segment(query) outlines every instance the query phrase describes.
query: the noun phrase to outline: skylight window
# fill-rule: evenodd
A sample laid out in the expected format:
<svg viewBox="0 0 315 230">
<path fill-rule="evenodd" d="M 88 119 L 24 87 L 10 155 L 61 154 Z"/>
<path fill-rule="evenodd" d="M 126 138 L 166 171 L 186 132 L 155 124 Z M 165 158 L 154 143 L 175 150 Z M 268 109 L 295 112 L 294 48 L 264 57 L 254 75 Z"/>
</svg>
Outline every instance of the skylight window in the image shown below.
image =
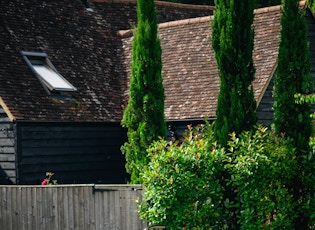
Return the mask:
<svg viewBox="0 0 315 230">
<path fill-rule="evenodd" d="M 67 92 L 76 91 L 77 89 L 60 74 L 58 72 L 49 60 L 46 54 L 44 53 L 26 52 L 22 52 L 23 57 L 32 70 L 45 88 L 47 90 L 51 93 L 62 92 Z"/>
</svg>

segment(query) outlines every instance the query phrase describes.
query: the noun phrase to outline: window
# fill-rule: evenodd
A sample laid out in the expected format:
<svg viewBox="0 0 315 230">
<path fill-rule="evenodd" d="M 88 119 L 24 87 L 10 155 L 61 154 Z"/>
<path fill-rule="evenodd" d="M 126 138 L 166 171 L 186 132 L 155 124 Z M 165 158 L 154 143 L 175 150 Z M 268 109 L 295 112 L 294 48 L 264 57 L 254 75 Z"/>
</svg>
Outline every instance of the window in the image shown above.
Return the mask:
<svg viewBox="0 0 315 230">
<path fill-rule="evenodd" d="M 58 72 L 49 60 L 46 54 L 45 53 L 29 52 L 23 52 L 25 51 L 21 52 L 24 59 L 30 67 L 36 76 L 40 81 L 46 90 L 50 93 L 67 92 L 76 91 L 77 89 L 60 74 Z"/>
</svg>

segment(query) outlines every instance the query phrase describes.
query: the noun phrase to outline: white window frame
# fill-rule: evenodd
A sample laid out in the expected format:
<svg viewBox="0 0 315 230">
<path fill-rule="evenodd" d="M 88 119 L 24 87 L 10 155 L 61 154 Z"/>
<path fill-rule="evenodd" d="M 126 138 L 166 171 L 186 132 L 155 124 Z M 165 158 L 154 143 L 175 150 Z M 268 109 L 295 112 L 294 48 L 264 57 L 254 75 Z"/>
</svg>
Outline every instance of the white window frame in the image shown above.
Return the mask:
<svg viewBox="0 0 315 230">
<path fill-rule="evenodd" d="M 65 92 L 70 92 L 77 91 L 77 89 L 59 73 L 53 65 L 48 58 L 47 54 L 38 52 L 30 52 L 22 51 L 21 53 L 24 59 L 35 75 L 39 80 L 48 93 Z"/>
</svg>

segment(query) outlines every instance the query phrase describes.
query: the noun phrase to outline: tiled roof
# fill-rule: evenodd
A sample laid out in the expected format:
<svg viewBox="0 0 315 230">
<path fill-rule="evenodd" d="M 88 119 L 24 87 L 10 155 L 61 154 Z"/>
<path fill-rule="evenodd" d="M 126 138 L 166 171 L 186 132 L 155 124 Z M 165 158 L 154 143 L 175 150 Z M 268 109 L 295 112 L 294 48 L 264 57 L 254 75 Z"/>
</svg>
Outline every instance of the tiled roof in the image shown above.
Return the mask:
<svg viewBox="0 0 315 230">
<path fill-rule="evenodd" d="M 122 93 L 127 86 L 125 67 L 120 64 L 122 47 L 121 39 L 117 37 L 117 30 L 131 29 L 136 22 L 136 1 L 121 0 L 101 1 L 93 0 L 90 4 L 93 12 L 87 11 L 81 1 L 66 0 L 60 1 L 43 0 L 39 1 L 14 0 L 10 1 L 0 0 L 0 106 L 4 108 L 11 120 L 58 121 L 120 122 L 122 114 Z M 20 51 L 45 52 L 56 68 L 64 77 L 78 89 L 72 95 L 72 99 L 58 99 L 48 96 L 23 59 Z M 198 7 L 191 9 L 181 5 L 157 3 L 160 22 L 209 15 L 209 8 Z"/>
<path fill-rule="evenodd" d="M 136 23 L 136 0 L 91 0 L 90 4 L 93 12 L 86 11 L 81 1 L 66 0 L 60 1 L 52 1 L 48 0 L 36 1 L 13 0 L 9 1 L 0 0 L 0 106 L 4 108 L 11 120 L 59 121 L 116 122 L 121 120 L 123 109 L 128 93 L 128 83 L 127 76 L 130 76 L 130 66 L 131 44 L 130 30 Z M 202 17 L 211 14 L 212 7 L 178 4 L 156 1 L 159 23 L 159 32 L 162 46 L 163 74 L 166 98 L 165 103 L 165 115 L 168 120 L 189 119 L 202 119 L 206 117 L 215 117 L 215 111 L 219 86 L 218 70 L 211 44 L 211 27 L 210 22 L 212 16 Z M 256 78 L 253 84 L 256 101 L 260 101 L 276 67 L 279 40 L 280 36 L 280 20 L 281 10 L 280 5 L 256 10 L 254 23 L 255 29 L 255 41 L 253 57 L 256 69 Z M 71 99 L 58 99 L 48 96 L 21 56 L 20 51 L 45 52 L 60 73 L 79 90 L 73 93 Z"/>
<path fill-rule="evenodd" d="M 159 25 L 159 34 L 161 39 L 163 68 L 162 73 L 166 97 L 165 102 L 165 115 L 168 120 L 195 119 L 202 119 L 206 117 L 214 118 L 217 102 L 220 80 L 218 74 L 218 69 L 211 43 L 211 27 L 210 22 L 213 18 L 212 16 L 163 23 Z M 255 36 L 253 57 L 256 70 L 255 79 L 253 83 L 255 98 L 259 103 L 272 76 L 276 67 L 281 25 L 280 24 L 281 10 L 280 5 L 256 10 L 254 20 Z M 123 37 L 126 60 L 126 64 L 130 62 L 130 53 L 131 37 Z M 122 31 L 121 36 L 127 36 L 131 34 L 126 31 Z M 130 68 L 128 71 L 130 75 Z"/>
</svg>

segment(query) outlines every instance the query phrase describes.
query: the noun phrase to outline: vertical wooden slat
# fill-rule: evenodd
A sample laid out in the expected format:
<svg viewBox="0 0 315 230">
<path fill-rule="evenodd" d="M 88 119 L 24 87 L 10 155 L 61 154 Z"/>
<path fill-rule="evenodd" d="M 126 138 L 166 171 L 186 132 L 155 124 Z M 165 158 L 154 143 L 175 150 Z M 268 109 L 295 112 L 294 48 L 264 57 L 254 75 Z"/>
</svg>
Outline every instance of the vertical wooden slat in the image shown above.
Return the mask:
<svg viewBox="0 0 315 230">
<path fill-rule="evenodd" d="M 74 224 L 74 204 L 75 206 L 74 199 L 74 193 L 75 193 L 73 188 L 70 189 L 70 186 L 68 189 L 68 203 L 69 217 L 68 215 L 69 221 L 69 229 L 75 229 L 73 228 Z"/>
<path fill-rule="evenodd" d="M 65 215 L 63 199 L 63 193 L 64 187 L 61 187 L 57 188 L 57 207 L 56 209 L 58 213 L 58 230 L 64 229 L 64 221 Z"/>
<path fill-rule="evenodd" d="M 31 227 L 30 229 L 36 229 L 36 219 L 38 214 L 37 213 L 36 192 L 36 188 L 33 188 L 31 192 L 32 194 L 32 202 L 31 200 L 32 206 L 32 217 L 31 222 L 32 220 Z"/>
<path fill-rule="evenodd" d="M 6 221 L 7 219 L 5 214 L 6 206 L 6 189 L 7 188 L 3 187 L 1 188 L 0 189 L 0 213 L 1 211 L 0 218 L 0 229 L 4 229 L 4 228 L 6 225 Z"/>
<path fill-rule="evenodd" d="M 14 187 L 12 190 L 12 196 L 10 197 L 8 197 L 8 201 L 10 202 L 9 206 L 11 210 L 11 221 L 12 221 L 10 225 L 11 225 L 12 229 L 17 229 L 18 225 L 17 214 L 17 191 L 18 187 Z"/>
<path fill-rule="evenodd" d="M 25 187 L 21 187 L 20 189 L 21 195 L 21 199 L 20 208 L 21 206 L 20 213 L 20 222 L 21 228 L 19 229 L 27 230 L 28 222 L 28 204 L 27 206 L 29 197 L 27 195 L 27 188 Z"/>
<path fill-rule="evenodd" d="M 31 225 L 32 221 L 32 204 L 33 206 L 32 199 L 33 199 L 32 194 L 32 189 L 33 188 L 29 187 L 24 188 L 26 189 L 26 195 L 25 200 L 27 200 L 26 205 L 26 215 L 27 225 L 26 229 L 29 230 L 33 229 Z"/>
<path fill-rule="evenodd" d="M 78 203 L 79 207 L 78 214 L 78 229 L 83 229 L 81 230 L 87 229 L 84 222 L 85 218 L 85 208 L 84 210 L 85 204 L 84 191 L 84 187 L 79 187 L 78 192 Z"/>
<path fill-rule="evenodd" d="M 43 188 L 38 188 L 36 192 L 36 200 L 37 210 L 37 214 L 36 218 L 37 220 L 36 227 L 40 229 L 44 229 L 43 220 L 43 211 L 42 194 Z"/>
<path fill-rule="evenodd" d="M 93 192 L 93 188 L 95 188 L 91 186 L 86 191 L 88 195 L 87 198 L 87 205 L 88 211 L 89 225 L 88 223 L 89 228 L 87 229 L 95 230 L 97 229 L 96 220 L 95 215 L 96 217 L 96 211 L 95 213 L 96 207 L 96 201 L 95 196 Z"/>
<path fill-rule="evenodd" d="M 80 214 L 83 222 L 82 229 L 89 229 L 89 218 L 88 202 L 89 197 L 88 196 L 88 189 L 87 187 L 83 187 L 81 192 L 80 195 L 82 202 L 82 213 L 84 214 Z"/>
<path fill-rule="evenodd" d="M 58 188 L 54 187 L 52 187 L 52 212 L 53 218 L 52 220 L 53 224 L 52 224 L 55 230 L 58 230 L 59 228 L 58 221 L 59 223 L 59 216 L 58 209 L 59 211 L 58 200 Z"/>
<path fill-rule="evenodd" d="M 75 187 L 73 188 L 72 189 L 72 208 L 73 206 L 72 212 L 73 218 L 73 222 L 71 227 L 74 229 L 78 229 L 76 228 L 77 226 L 77 217 L 78 213 L 77 211 L 78 207 L 77 198 L 77 188 Z"/>
<path fill-rule="evenodd" d="M 95 209 L 96 223 L 96 229 L 101 229 L 99 230 L 105 229 L 106 225 L 106 224 L 104 221 L 107 219 L 105 215 L 107 212 L 108 211 L 104 211 L 108 208 L 108 204 L 106 202 L 105 204 L 104 194 L 97 192 L 94 193 L 94 194 L 96 197 Z M 100 208 L 101 206 L 105 208 L 102 209 Z"/>
<path fill-rule="evenodd" d="M 68 189 L 66 186 L 63 191 L 63 201 L 62 199 L 63 204 L 64 214 L 63 229 L 70 229 L 69 218 L 70 220 L 69 215 L 72 215 L 70 214 L 69 213 L 69 205 L 68 201 L 69 197 L 68 193 Z"/>
</svg>

